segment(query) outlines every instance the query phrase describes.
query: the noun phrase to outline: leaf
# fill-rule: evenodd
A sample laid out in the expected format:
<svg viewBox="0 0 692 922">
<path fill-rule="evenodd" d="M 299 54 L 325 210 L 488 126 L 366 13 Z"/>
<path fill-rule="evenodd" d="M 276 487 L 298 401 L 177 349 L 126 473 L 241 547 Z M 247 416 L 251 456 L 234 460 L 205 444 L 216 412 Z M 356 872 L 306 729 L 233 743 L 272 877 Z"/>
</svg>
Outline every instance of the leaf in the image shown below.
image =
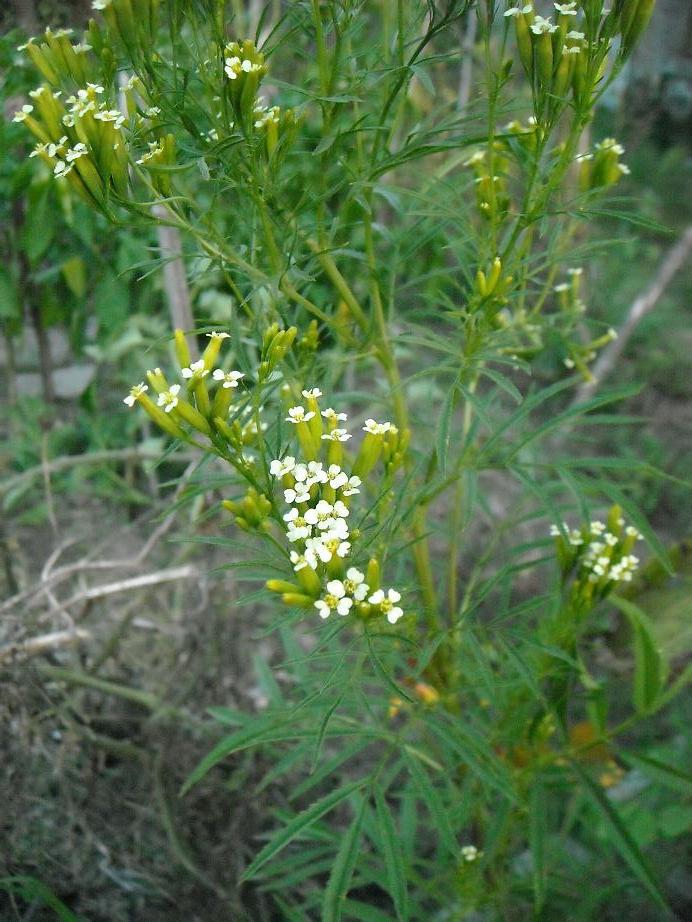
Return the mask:
<svg viewBox="0 0 692 922">
<path fill-rule="evenodd" d="M 285 727 L 285 723 L 275 717 L 267 717 L 256 721 L 221 740 L 200 762 L 186 780 L 180 791 L 181 797 L 185 794 L 196 784 L 215 766 L 225 758 L 238 751 L 252 747 L 262 741 L 266 741 L 273 731 L 279 732 L 279 736 L 272 736 L 273 740 L 295 738 L 295 731 L 278 730 L 281 725 Z"/>
<path fill-rule="evenodd" d="M 344 688 L 337 696 L 332 704 L 328 707 L 323 716 L 319 726 L 310 768 L 311 774 L 315 770 L 318 764 L 323 742 L 329 721 L 343 699 L 345 692 Z"/>
<path fill-rule="evenodd" d="M 21 316 L 21 312 L 19 306 L 19 300 L 16 288 L 11 276 L 8 270 L 0 265 L 0 320 L 17 318 Z"/>
<path fill-rule="evenodd" d="M 529 841 L 532 858 L 533 886 L 534 894 L 534 908 L 536 915 L 540 914 L 545 902 L 546 888 L 545 846 L 546 830 L 545 790 L 539 777 L 537 777 L 532 786 L 530 796 L 529 831 Z"/>
<path fill-rule="evenodd" d="M 408 918 L 407 903 L 407 891 L 406 874 L 401 850 L 399 836 L 393 818 L 385 800 L 384 793 L 378 786 L 375 790 L 375 800 L 377 821 L 379 837 L 378 845 L 383 855 L 388 885 L 388 891 L 393 901 L 398 921 L 403 922 Z"/>
<path fill-rule="evenodd" d="M 424 804 L 433 822 L 435 831 L 445 847 L 451 854 L 456 856 L 458 852 L 458 844 L 450 824 L 448 812 L 443 803 L 438 792 L 427 774 L 416 759 L 411 756 L 406 750 L 404 754 L 408 770 L 414 783 L 415 788 L 420 798 Z"/>
<path fill-rule="evenodd" d="M 446 396 L 441 409 L 437 435 L 436 447 L 439 470 L 442 475 L 446 474 L 447 464 L 447 457 L 449 449 L 450 433 L 450 425 L 452 414 L 454 409 L 457 386 L 455 381 Z"/>
<path fill-rule="evenodd" d="M 38 879 L 28 876 L 15 876 L 0 879 L 0 890 L 4 890 L 9 893 L 17 893 L 28 903 L 44 905 L 50 908 L 61 922 L 83 922 L 83 920 L 69 909 L 53 892 L 50 888 Z"/>
<path fill-rule="evenodd" d="M 67 286 L 75 297 L 81 300 L 86 292 L 86 269 L 84 261 L 80 256 L 73 256 L 65 261 L 62 265 L 61 270 Z"/>
<path fill-rule="evenodd" d="M 370 656 L 376 671 L 386 685 L 390 687 L 395 694 L 414 704 L 414 699 L 392 679 L 374 648 L 370 635 L 366 635 Z"/>
<path fill-rule="evenodd" d="M 673 790 L 692 796 L 692 774 L 651 757 L 623 752 L 619 754 L 624 761 L 631 766 L 638 768 L 646 775 Z"/>
<path fill-rule="evenodd" d="M 351 824 L 343 837 L 339 850 L 337 854 L 326 886 L 322 910 L 322 922 L 340 922 L 345 900 L 347 896 L 357 859 L 361 833 L 361 827 L 366 805 L 366 798 L 361 798 L 360 805 Z"/>
<path fill-rule="evenodd" d="M 669 913 L 669 908 L 657 882 L 639 849 L 612 803 L 603 791 L 579 765 L 573 762 L 572 767 L 582 782 L 584 788 L 594 806 L 605 821 L 613 845 L 658 906 Z"/>
<path fill-rule="evenodd" d="M 653 634 L 653 629 L 646 614 L 636 605 L 625 599 L 611 595 L 610 600 L 628 619 L 633 631 L 635 666 L 633 701 L 636 711 L 641 714 L 649 714 L 656 710 L 656 706 L 663 686 L 665 666 L 660 652 L 656 646 Z"/>
<path fill-rule="evenodd" d="M 364 786 L 368 779 L 361 779 L 337 789 L 314 803 L 296 816 L 275 835 L 259 853 L 248 867 L 242 876 L 240 881 L 246 881 L 252 878 L 268 862 L 299 835 L 319 819 Z"/>
</svg>

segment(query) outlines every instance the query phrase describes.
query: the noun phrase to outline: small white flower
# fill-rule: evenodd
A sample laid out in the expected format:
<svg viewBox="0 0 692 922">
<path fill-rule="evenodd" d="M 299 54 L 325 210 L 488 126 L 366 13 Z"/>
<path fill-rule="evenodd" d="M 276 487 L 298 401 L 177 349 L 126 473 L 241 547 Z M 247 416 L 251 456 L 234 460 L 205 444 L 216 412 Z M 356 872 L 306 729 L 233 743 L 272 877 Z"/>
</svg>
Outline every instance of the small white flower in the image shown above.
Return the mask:
<svg viewBox="0 0 692 922">
<path fill-rule="evenodd" d="M 604 534 L 604 540 L 607 546 L 614 547 L 618 542 L 618 538 L 611 533 L 608 532 Z"/>
<path fill-rule="evenodd" d="M 544 33 L 548 33 L 551 34 L 557 31 L 557 26 L 551 23 L 550 19 L 540 16 L 536 16 L 530 27 L 531 31 L 536 35 L 540 35 Z"/>
<path fill-rule="evenodd" d="M 271 475 L 278 478 L 290 473 L 294 470 L 296 463 L 295 458 L 291 456 L 287 456 L 283 459 L 276 459 L 271 461 L 270 466 L 270 471 Z"/>
<path fill-rule="evenodd" d="M 209 370 L 205 367 L 204 360 L 200 359 L 198 361 L 191 363 L 189 367 L 182 369 L 181 373 L 184 379 L 201 379 L 209 374 Z"/>
<path fill-rule="evenodd" d="M 347 484 L 349 479 L 346 473 L 337 464 L 333 464 L 328 467 L 327 476 L 329 485 L 332 489 L 336 490 Z"/>
<path fill-rule="evenodd" d="M 123 403 L 132 408 L 140 396 L 148 390 L 148 386 L 143 381 L 139 384 L 131 388 L 129 395 L 124 398 Z"/>
<path fill-rule="evenodd" d="M 299 540 L 303 541 L 311 536 L 312 528 L 306 522 L 305 518 L 301 515 L 297 509 L 293 509 L 287 514 L 283 516 L 284 520 L 288 523 L 287 534 L 288 540 L 292 543 Z"/>
<path fill-rule="evenodd" d="M 302 390 L 302 396 L 306 399 L 316 399 L 322 396 L 322 391 L 318 388 L 314 388 L 312 389 Z"/>
<path fill-rule="evenodd" d="M 304 485 L 296 482 L 295 489 L 291 488 L 284 490 L 284 494 L 285 502 L 288 504 L 309 502 L 310 498 L 309 488 Z"/>
<path fill-rule="evenodd" d="M 522 7 L 513 7 L 507 10 L 504 14 L 505 17 L 517 17 L 522 14 L 527 14 L 532 12 L 533 8 L 531 4 L 527 4 Z"/>
<path fill-rule="evenodd" d="M 472 845 L 464 845 L 460 850 L 461 855 L 464 861 L 469 862 L 473 862 L 479 857 L 480 853 L 476 846 Z"/>
<path fill-rule="evenodd" d="M 214 340 L 222 340 L 228 338 L 230 338 L 230 334 L 226 332 L 219 332 L 214 330 L 206 334 L 207 337 Z"/>
<path fill-rule="evenodd" d="M 573 276 L 581 276 L 583 273 L 583 267 L 575 267 L 567 269 L 567 274 Z"/>
<path fill-rule="evenodd" d="M 290 407 L 288 411 L 288 415 L 285 420 L 294 424 L 298 424 L 303 422 L 307 422 L 315 416 L 315 413 L 311 411 L 306 413 L 305 409 L 301 406 Z"/>
<path fill-rule="evenodd" d="M 576 16 L 577 15 L 576 6 L 576 2 L 571 2 L 563 4 L 554 3 L 554 7 L 558 13 L 563 14 L 561 15 Z"/>
<path fill-rule="evenodd" d="M 24 104 L 15 114 L 13 118 L 13 122 L 23 122 L 33 110 L 33 106 L 29 104 Z"/>
<path fill-rule="evenodd" d="M 332 408 L 328 408 L 322 411 L 321 410 L 321 415 L 330 422 L 334 423 L 338 421 L 345 421 L 348 419 L 348 415 L 343 412 L 338 413 Z"/>
<path fill-rule="evenodd" d="M 569 541 L 570 545 L 575 546 L 579 546 L 584 543 L 584 539 L 581 533 L 578 529 L 572 529 L 569 534 Z"/>
<path fill-rule="evenodd" d="M 597 521 L 592 521 L 590 524 L 590 533 L 595 536 L 602 535 L 606 530 L 606 526 L 603 522 Z"/>
<path fill-rule="evenodd" d="M 633 526 L 627 526 L 625 530 L 626 535 L 631 537 L 635 537 L 637 540 L 641 540 L 643 537 L 641 533 Z"/>
<path fill-rule="evenodd" d="M 317 561 L 314 555 L 300 554 L 295 551 L 290 551 L 290 559 L 295 572 L 299 572 L 302 568 L 309 567 L 316 570 L 317 565 Z"/>
<path fill-rule="evenodd" d="M 351 598 L 346 597 L 346 590 L 343 583 L 339 580 L 332 580 L 328 582 L 326 587 L 327 591 L 323 598 L 315 602 L 315 607 L 317 608 L 321 618 L 326 619 L 334 609 L 340 616 L 347 616 L 354 602 Z"/>
<path fill-rule="evenodd" d="M 309 461 L 307 467 L 306 485 L 310 486 L 317 483 L 324 484 L 328 482 L 328 475 L 321 462 L 313 461 Z"/>
<path fill-rule="evenodd" d="M 569 291 L 570 289 L 570 285 L 566 283 L 561 283 L 559 284 L 554 286 L 554 291 L 557 292 Z"/>
<path fill-rule="evenodd" d="M 318 538 L 309 538 L 306 542 L 306 547 L 312 548 L 322 562 L 327 563 L 334 557 L 342 558 L 348 555 L 351 546 L 349 541 L 343 540 L 346 536 L 342 530 L 332 529 L 334 530 L 326 531 Z"/>
<path fill-rule="evenodd" d="M 578 41 L 584 40 L 585 36 L 583 32 L 573 30 L 566 33 L 566 38 L 571 40 Z"/>
<path fill-rule="evenodd" d="M 357 601 L 363 601 L 367 595 L 369 590 L 368 584 L 366 583 L 364 574 L 354 567 L 350 567 L 346 573 L 346 578 L 344 585 L 348 593 Z"/>
<path fill-rule="evenodd" d="M 221 369 L 215 369 L 213 373 L 213 379 L 222 383 L 222 388 L 238 388 L 238 382 L 246 375 L 238 371 L 225 372 Z"/>
<path fill-rule="evenodd" d="M 389 623 L 394 624 L 402 617 L 404 613 L 402 609 L 395 604 L 400 601 L 401 597 L 400 593 L 396 590 L 391 588 L 385 593 L 381 588 L 368 598 L 368 603 L 379 606 L 381 612 L 387 615 L 387 619 Z"/>
<path fill-rule="evenodd" d="M 394 431 L 395 427 L 389 422 L 378 423 L 372 419 L 367 419 L 363 427 L 363 431 L 376 435 L 383 435 L 390 430 Z"/>
<path fill-rule="evenodd" d="M 345 489 L 341 490 L 344 496 L 348 496 L 360 493 L 359 487 L 361 484 L 361 479 L 357 475 L 353 475 L 348 479 L 348 483 Z"/>
<path fill-rule="evenodd" d="M 180 385 L 175 384 L 170 386 L 169 390 L 161 392 L 158 396 L 157 404 L 164 407 L 165 412 L 168 413 L 176 407 L 179 401 L 178 394 L 180 390 Z"/>
<path fill-rule="evenodd" d="M 333 441 L 344 442 L 351 438 L 351 435 L 345 429 L 335 428 L 332 431 L 321 436 L 322 440 L 329 440 Z"/>
<path fill-rule="evenodd" d="M 550 527 L 549 534 L 554 537 L 558 537 L 562 535 L 562 532 L 559 526 L 553 523 Z M 566 526 L 563 522 L 563 530 Z"/>
</svg>

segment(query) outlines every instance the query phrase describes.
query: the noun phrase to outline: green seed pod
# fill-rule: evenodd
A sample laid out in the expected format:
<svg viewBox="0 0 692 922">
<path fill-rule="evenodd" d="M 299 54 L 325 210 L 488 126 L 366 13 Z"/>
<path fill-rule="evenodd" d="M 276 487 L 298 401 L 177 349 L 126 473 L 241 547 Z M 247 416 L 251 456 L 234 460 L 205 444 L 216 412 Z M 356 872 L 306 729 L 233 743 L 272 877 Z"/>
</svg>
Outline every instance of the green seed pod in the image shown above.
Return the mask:
<svg viewBox="0 0 692 922">
<path fill-rule="evenodd" d="M 553 60 L 552 37 L 548 32 L 542 32 L 540 35 L 536 36 L 534 45 L 536 57 L 536 65 L 537 73 L 540 83 L 545 87 L 549 87 L 552 80 L 553 70 Z"/>
<path fill-rule="evenodd" d="M 153 421 L 164 431 L 176 438 L 182 440 L 186 440 L 186 436 L 183 430 L 176 424 L 174 420 L 157 406 L 145 395 L 142 395 L 138 398 L 138 402 Z"/>
<path fill-rule="evenodd" d="M 363 478 L 374 468 L 380 456 L 383 445 L 383 435 L 369 432 L 366 432 L 354 464 L 353 469 L 354 474 Z"/>
<path fill-rule="evenodd" d="M 366 569 L 365 581 L 368 585 L 371 592 L 377 591 L 380 587 L 380 582 L 381 578 L 379 561 L 375 558 L 371 558 L 368 562 Z"/>
<path fill-rule="evenodd" d="M 194 428 L 205 435 L 211 435 L 211 428 L 204 416 L 187 401 L 179 398 L 174 411 Z"/>
<path fill-rule="evenodd" d="M 59 85 L 59 77 L 54 64 L 53 56 L 47 54 L 31 39 L 24 47 L 34 66 L 48 83 L 55 86 Z"/>
<path fill-rule="evenodd" d="M 622 36 L 623 44 L 623 53 L 626 57 L 631 53 L 649 22 L 655 6 L 656 0 L 639 0 L 635 11 L 627 30 L 623 30 Z"/>
<path fill-rule="evenodd" d="M 517 46 L 521 62 L 528 77 L 531 81 L 533 77 L 533 49 L 529 25 L 531 25 L 526 15 L 522 13 L 515 17 L 515 29 Z"/>
</svg>

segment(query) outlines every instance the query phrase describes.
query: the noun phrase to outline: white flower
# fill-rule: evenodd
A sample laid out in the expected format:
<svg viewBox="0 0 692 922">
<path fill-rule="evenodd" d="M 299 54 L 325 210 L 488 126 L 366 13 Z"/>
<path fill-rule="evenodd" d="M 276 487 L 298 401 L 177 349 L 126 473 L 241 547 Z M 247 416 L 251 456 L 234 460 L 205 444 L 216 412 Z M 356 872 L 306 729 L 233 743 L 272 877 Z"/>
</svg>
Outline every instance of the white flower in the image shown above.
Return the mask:
<svg viewBox="0 0 692 922">
<path fill-rule="evenodd" d="M 83 142 L 78 142 L 73 148 L 68 150 L 65 156 L 66 161 L 70 163 L 89 153 L 86 146 Z"/>
<path fill-rule="evenodd" d="M 338 557 L 342 558 L 348 555 L 350 548 L 350 542 L 343 539 L 346 537 L 342 530 L 333 529 L 335 530 L 325 531 L 319 538 L 308 538 L 306 541 L 306 549 L 312 550 L 319 558 L 322 562 L 327 563 L 334 557 Z"/>
<path fill-rule="evenodd" d="M 335 428 L 332 431 L 321 436 L 322 440 L 329 440 L 333 441 L 344 442 L 351 438 L 351 436 L 345 429 Z"/>
<path fill-rule="evenodd" d="M 367 419 L 363 427 L 363 431 L 376 435 L 383 435 L 390 430 L 395 432 L 395 428 L 390 422 L 378 423 L 372 419 Z"/>
<path fill-rule="evenodd" d="M 310 537 L 313 529 L 306 523 L 306 519 L 302 516 L 298 510 L 294 508 L 290 512 L 283 516 L 284 520 L 288 523 L 287 536 L 289 541 L 292 543 L 298 540 L 304 540 Z"/>
<path fill-rule="evenodd" d="M 287 456 L 283 459 L 276 459 L 271 461 L 270 466 L 270 471 L 271 475 L 278 478 L 292 472 L 296 465 L 295 457 Z"/>
<path fill-rule="evenodd" d="M 290 407 L 288 411 L 288 415 L 285 420 L 294 424 L 298 424 L 303 422 L 307 422 L 316 415 L 311 411 L 306 413 L 305 409 L 301 406 Z"/>
<path fill-rule="evenodd" d="M 550 22 L 550 20 L 541 16 L 536 16 L 530 27 L 531 31 L 536 35 L 540 35 L 544 33 L 554 33 L 558 27 Z"/>
<path fill-rule="evenodd" d="M 363 601 L 367 595 L 370 587 L 365 582 L 365 575 L 354 567 L 350 567 L 346 573 L 346 578 L 344 585 L 348 593 L 357 601 Z"/>
<path fill-rule="evenodd" d="M 225 372 L 221 369 L 215 369 L 213 373 L 213 379 L 222 382 L 222 387 L 227 389 L 230 388 L 235 388 L 238 386 L 238 382 L 246 375 L 238 371 Z"/>
<path fill-rule="evenodd" d="M 321 415 L 330 422 L 345 421 L 348 419 L 348 415 L 342 412 L 338 413 L 332 408 L 328 408 L 322 411 L 321 410 Z"/>
<path fill-rule="evenodd" d="M 576 2 L 571 2 L 563 4 L 554 3 L 554 7 L 558 13 L 563 14 L 561 15 L 576 16 L 577 15 L 576 6 Z"/>
<path fill-rule="evenodd" d="M 513 7 L 507 10 L 504 14 L 505 17 L 517 17 L 522 14 L 527 14 L 532 12 L 533 8 L 531 4 L 527 4 L 522 7 Z"/>
<path fill-rule="evenodd" d="M 323 598 L 315 602 L 315 606 L 318 610 L 320 617 L 326 619 L 334 609 L 340 616 L 347 616 L 353 604 L 353 599 L 346 597 L 346 590 L 343 583 L 339 580 L 332 580 L 328 582 L 326 587 L 327 591 Z"/>
<path fill-rule="evenodd" d="M 566 33 L 566 38 L 571 40 L 578 41 L 584 40 L 585 36 L 585 33 L 578 31 L 573 30 Z"/>
<path fill-rule="evenodd" d="M 24 121 L 27 117 L 33 110 L 33 106 L 29 104 L 24 104 L 15 114 L 13 118 L 13 122 L 20 122 Z"/>
<path fill-rule="evenodd" d="M 605 524 L 599 521 L 592 521 L 590 524 L 590 533 L 595 536 L 601 535 L 605 532 L 606 528 Z"/>
<path fill-rule="evenodd" d="M 641 540 L 643 536 L 635 527 L 631 526 L 627 526 L 625 530 L 626 535 L 631 537 L 635 537 L 637 540 Z"/>
<path fill-rule="evenodd" d="M 214 330 L 206 334 L 207 337 L 216 340 L 222 340 L 228 338 L 230 338 L 230 334 L 226 332 L 219 332 Z"/>
<path fill-rule="evenodd" d="M 562 535 L 562 532 L 559 526 L 555 524 L 551 524 L 549 532 L 551 536 L 558 537 Z M 562 528 L 566 530 L 566 525 L 564 522 Z"/>
<path fill-rule="evenodd" d="M 570 545 L 575 546 L 579 546 L 584 543 L 584 539 L 581 533 L 578 529 L 572 529 L 569 534 L 569 541 Z"/>
<path fill-rule="evenodd" d="M 296 482 L 295 489 L 292 488 L 284 490 L 284 494 L 285 502 L 288 504 L 309 502 L 310 498 L 309 488 L 304 485 Z"/>
<path fill-rule="evenodd" d="M 390 588 L 386 593 L 381 589 L 376 591 L 367 601 L 371 604 L 379 606 L 381 612 L 386 614 L 389 623 L 394 624 L 402 617 L 404 613 L 402 609 L 395 604 L 400 601 L 401 597 L 400 593 L 394 589 Z"/>
<path fill-rule="evenodd" d="M 181 373 L 184 379 L 192 379 L 194 378 L 201 379 L 209 373 L 209 370 L 205 368 L 204 359 L 197 360 L 199 361 L 191 363 L 189 367 L 182 369 Z"/>
<path fill-rule="evenodd" d="M 314 554 L 300 554 L 295 551 L 290 551 L 290 559 L 295 572 L 299 572 L 302 568 L 309 567 L 316 570 L 317 564 L 317 560 Z"/>
<path fill-rule="evenodd" d="M 604 536 L 604 541 L 608 546 L 613 547 L 618 543 L 618 538 L 611 533 L 607 532 Z"/>
<path fill-rule="evenodd" d="M 180 390 L 180 385 L 175 384 L 170 386 L 170 390 L 159 393 L 157 402 L 159 406 L 163 406 L 167 414 L 178 405 L 179 400 L 177 396 Z"/>
<path fill-rule="evenodd" d="M 318 388 L 314 388 L 312 389 L 302 390 L 302 396 L 306 399 L 316 399 L 322 396 L 322 391 Z"/>
<path fill-rule="evenodd" d="M 344 496 L 348 496 L 360 493 L 360 491 L 358 488 L 361 484 L 361 480 L 356 474 L 348 478 L 348 483 L 346 488 L 342 492 Z"/>
<path fill-rule="evenodd" d="M 464 861 L 469 862 L 473 862 L 479 857 L 480 853 L 476 846 L 472 845 L 466 845 L 461 848 L 460 852 L 462 857 Z"/>
<path fill-rule="evenodd" d="M 567 269 L 567 274 L 573 276 L 579 276 L 583 274 L 583 267 L 575 267 Z"/>
<path fill-rule="evenodd" d="M 348 484 L 348 476 L 338 465 L 333 464 L 328 467 L 327 476 L 329 485 L 332 489 L 336 490 L 345 485 Z"/>
<path fill-rule="evenodd" d="M 328 475 L 326 471 L 324 471 L 322 463 L 315 461 L 309 461 L 307 467 L 307 473 L 306 484 L 310 486 L 316 483 L 325 484 L 328 480 Z"/>
<path fill-rule="evenodd" d="M 125 397 L 123 401 L 127 406 L 132 407 L 142 394 L 148 390 L 148 386 L 143 381 L 140 384 L 132 387 L 128 396 Z"/>
</svg>

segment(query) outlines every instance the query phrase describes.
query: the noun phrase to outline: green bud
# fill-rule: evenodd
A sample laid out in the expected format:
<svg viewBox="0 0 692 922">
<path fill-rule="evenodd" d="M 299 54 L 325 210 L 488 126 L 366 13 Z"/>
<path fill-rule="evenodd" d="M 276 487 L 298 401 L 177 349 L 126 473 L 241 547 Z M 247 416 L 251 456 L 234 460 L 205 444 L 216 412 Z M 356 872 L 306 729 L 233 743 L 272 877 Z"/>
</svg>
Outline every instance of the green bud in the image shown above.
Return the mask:
<svg viewBox="0 0 692 922">
<path fill-rule="evenodd" d="M 184 331 L 181 329 L 176 329 L 174 335 L 174 348 L 177 360 L 181 369 L 189 367 L 191 363 L 191 357 L 188 345 Z"/>
<path fill-rule="evenodd" d="M 299 586 L 284 580 L 274 579 L 266 580 L 265 586 L 269 590 L 276 593 L 300 593 L 300 588 Z"/>
</svg>

